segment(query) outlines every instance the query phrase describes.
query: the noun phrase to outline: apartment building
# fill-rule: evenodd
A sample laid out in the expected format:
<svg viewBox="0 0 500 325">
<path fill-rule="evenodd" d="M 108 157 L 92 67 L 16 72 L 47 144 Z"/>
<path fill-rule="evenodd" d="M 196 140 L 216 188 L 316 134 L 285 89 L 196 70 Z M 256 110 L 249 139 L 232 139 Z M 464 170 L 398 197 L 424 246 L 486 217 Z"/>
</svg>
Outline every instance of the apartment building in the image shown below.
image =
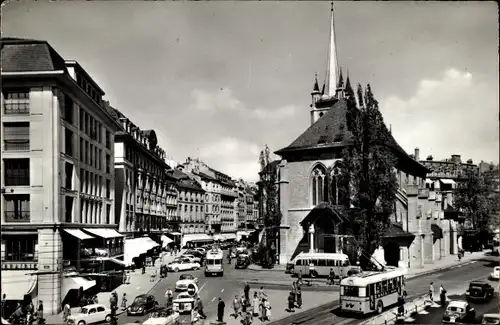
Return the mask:
<svg viewBox="0 0 500 325">
<path fill-rule="evenodd" d="M 1 183 L 2 203 L 0 209 L 2 222 L 1 226 L 2 294 L 6 294 L 6 300 L 19 300 L 28 294 L 35 300 L 43 300 L 46 313 L 58 313 L 68 291 L 74 289 L 76 278 L 65 277 L 67 270 L 82 270 L 100 272 L 115 265 L 111 260 L 123 256 L 123 237 L 116 230 L 114 207 L 114 157 L 113 152 L 114 134 L 120 127 L 105 109 L 103 100 L 104 92 L 77 62 L 65 60 L 45 41 L 2 38 L 1 151 Z M 93 286 L 95 282 L 88 284 L 81 278 L 83 286 Z"/>
</svg>

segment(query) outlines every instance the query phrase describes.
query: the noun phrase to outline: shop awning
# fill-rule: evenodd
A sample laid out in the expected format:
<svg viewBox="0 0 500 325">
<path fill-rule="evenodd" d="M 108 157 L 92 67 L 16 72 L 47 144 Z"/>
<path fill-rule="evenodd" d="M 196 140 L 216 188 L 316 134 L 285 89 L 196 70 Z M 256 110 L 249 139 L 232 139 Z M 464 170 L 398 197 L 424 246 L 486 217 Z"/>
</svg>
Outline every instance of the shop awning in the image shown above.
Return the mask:
<svg viewBox="0 0 500 325">
<path fill-rule="evenodd" d="M 132 263 L 131 261 L 126 262 L 123 260 L 122 260 L 115 258 L 110 258 L 109 260 L 117 264 L 127 267 L 133 264 Z"/>
<path fill-rule="evenodd" d="M 173 240 L 164 235 L 161 236 L 162 247 L 165 248 L 166 248 L 168 244 L 169 244 L 174 241 Z"/>
<path fill-rule="evenodd" d="M 62 283 L 62 292 L 61 292 L 64 296 L 65 297 L 68 292 L 73 289 L 74 289 L 78 290 L 81 286 L 82 287 L 84 291 L 89 289 L 95 286 L 97 281 L 88 279 L 81 277 L 64 277 Z"/>
<path fill-rule="evenodd" d="M 189 242 L 211 242 L 214 240 L 213 237 L 206 234 L 185 234 L 182 239 L 182 247 L 187 246 L 185 245 Z"/>
<path fill-rule="evenodd" d="M 113 229 L 103 228 L 84 228 L 83 230 L 92 234 L 99 237 L 107 239 L 110 238 L 116 238 L 123 237 L 123 235 L 117 232 L 117 231 Z"/>
<path fill-rule="evenodd" d="M 215 234 L 213 237 L 214 240 L 217 241 L 225 241 L 226 239 L 225 235 L 221 234 Z"/>
<path fill-rule="evenodd" d="M 139 237 L 141 238 L 126 239 L 124 245 L 124 259 L 123 264 L 127 266 L 132 264 L 132 260 L 140 255 L 145 253 L 149 250 L 160 245 L 148 237 Z"/>
<path fill-rule="evenodd" d="M 85 233 L 79 229 L 63 229 L 65 232 L 74 237 L 80 240 L 93 239 L 94 237 L 89 235 Z"/>
<path fill-rule="evenodd" d="M 444 184 L 452 185 L 456 184 L 454 180 L 450 179 L 440 179 L 440 182 Z"/>
<path fill-rule="evenodd" d="M 431 228 L 433 235 L 433 239 L 435 240 L 443 238 L 443 232 L 441 228 L 436 224 L 431 224 Z"/>
<path fill-rule="evenodd" d="M 226 233 L 228 234 L 223 234 L 223 236 L 224 236 L 226 240 L 235 240 L 237 238 L 236 234 L 232 233 Z"/>
<path fill-rule="evenodd" d="M 430 179 L 426 179 L 425 182 L 427 184 L 432 184 L 434 181 Z"/>
<path fill-rule="evenodd" d="M 1 275 L 1 293 L 6 295 L 6 300 L 23 300 L 25 295 L 30 295 L 34 292 L 37 285 L 37 275 L 29 275 L 23 270 L 9 271 L 11 270 L 2 270 Z"/>
<path fill-rule="evenodd" d="M 179 232 L 169 232 L 170 235 L 175 236 L 180 236 L 183 234 Z"/>
</svg>

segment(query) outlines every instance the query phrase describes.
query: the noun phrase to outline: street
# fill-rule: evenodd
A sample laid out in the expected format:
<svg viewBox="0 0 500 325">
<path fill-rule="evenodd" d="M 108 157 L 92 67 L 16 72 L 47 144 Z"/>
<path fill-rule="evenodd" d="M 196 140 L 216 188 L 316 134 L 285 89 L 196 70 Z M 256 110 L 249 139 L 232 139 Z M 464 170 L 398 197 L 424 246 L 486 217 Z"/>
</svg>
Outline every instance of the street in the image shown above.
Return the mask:
<svg viewBox="0 0 500 325">
<path fill-rule="evenodd" d="M 485 256 L 478 260 L 471 263 L 434 273 L 409 279 L 406 283 L 406 289 L 410 299 L 427 294 L 429 289 L 429 283 L 433 280 L 435 289 L 437 291 L 442 284 L 450 293 L 459 292 L 465 292 L 465 290 L 471 280 L 487 280 L 494 266 L 498 264 L 497 258 L 493 256 Z M 364 323 L 367 318 L 359 319 L 348 318 L 338 315 L 338 311 L 316 311 L 313 313 L 297 314 L 271 324 L 276 325 L 298 324 L 305 325 L 331 325 L 332 323 L 345 325 L 346 324 L 352 325 Z M 442 313 L 438 313 L 437 322 L 433 322 L 426 319 L 421 321 L 423 323 L 441 323 L 441 319 Z M 489 309 L 490 304 L 485 307 Z"/>
<path fill-rule="evenodd" d="M 189 273 L 199 278 L 199 294 L 204 305 L 204 311 L 207 316 L 207 322 L 216 319 L 217 309 L 217 301 L 220 296 L 226 304 L 225 313 L 225 320 L 227 320 L 228 324 L 239 323 L 239 320 L 229 319 L 228 315 L 232 313 L 232 301 L 236 295 L 243 295 L 243 289 L 245 284 L 245 280 L 250 280 L 261 279 L 267 282 L 280 281 L 289 279 L 291 284 L 294 279 L 290 275 L 283 272 L 258 272 L 245 269 L 234 269 L 234 259 L 230 266 L 225 257 L 224 262 L 224 277 L 205 277 L 203 267 L 197 271 L 188 271 L 176 273 L 168 273 L 168 277 L 160 280 L 151 290 L 150 293 L 155 296 L 160 305 L 166 304 L 165 292 L 169 288 L 173 291 L 175 287 L 175 283 L 181 274 Z M 303 291 L 304 308 L 310 308 L 329 301 L 333 301 L 338 299 L 338 287 L 332 287 L 332 292 L 321 292 Z M 287 314 L 284 312 L 288 290 L 271 290 L 265 289 L 264 291 L 268 296 L 269 301 L 273 306 L 273 313 L 277 318 Z M 148 317 L 148 315 L 140 316 L 128 316 L 124 313 L 118 317 L 118 324 L 122 324 L 138 322 L 143 323 Z M 134 296 L 128 297 L 128 303 L 131 304 L 136 295 L 147 293 L 137 291 Z M 259 288 L 251 285 L 250 295 L 252 296 L 254 291 L 258 291 Z M 174 292 L 174 298 L 178 294 Z M 296 313 L 301 312 L 298 309 Z"/>
</svg>

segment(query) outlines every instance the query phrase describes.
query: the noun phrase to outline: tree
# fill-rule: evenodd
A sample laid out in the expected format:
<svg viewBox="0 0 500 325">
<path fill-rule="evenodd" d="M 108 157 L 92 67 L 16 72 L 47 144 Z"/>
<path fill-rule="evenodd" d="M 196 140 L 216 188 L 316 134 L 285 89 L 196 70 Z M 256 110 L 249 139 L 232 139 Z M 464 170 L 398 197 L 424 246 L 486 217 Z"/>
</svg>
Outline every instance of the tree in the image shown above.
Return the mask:
<svg viewBox="0 0 500 325">
<path fill-rule="evenodd" d="M 455 196 L 455 206 L 465 215 L 466 219 L 470 220 L 473 226 L 474 230 L 483 231 L 488 230 L 490 226 L 495 226 L 497 222 L 497 218 L 495 218 L 498 210 L 498 195 L 493 190 L 493 185 L 491 179 L 480 174 L 476 171 L 467 171 L 467 178 L 465 182 L 461 183 L 457 189 Z"/>
<path fill-rule="evenodd" d="M 358 93 L 359 107 L 357 107 L 354 99 L 348 100 L 347 127 L 352 135 L 352 143 L 342 151 L 342 173 L 339 175 L 340 179 L 339 186 L 343 194 L 341 204 L 344 205 L 349 214 L 350 225 L 358 247 L 367 255 L 371 255 L 380 244 L 384 232 L 390 225 L 390 216 L 395 200 L 395 195 L 397 188 L 396 176 L 394 172 L 396 161 L 391 146 L 393 142 L 390 133 L 385 124 L 377 102 L 372 93 L 370 85 L 367 86 L 363 96 L 362 86 L 358 84 Z M 368 262 L 367 258 L 362 258 L 360 262 L 365 266 Z"/>
</svg>

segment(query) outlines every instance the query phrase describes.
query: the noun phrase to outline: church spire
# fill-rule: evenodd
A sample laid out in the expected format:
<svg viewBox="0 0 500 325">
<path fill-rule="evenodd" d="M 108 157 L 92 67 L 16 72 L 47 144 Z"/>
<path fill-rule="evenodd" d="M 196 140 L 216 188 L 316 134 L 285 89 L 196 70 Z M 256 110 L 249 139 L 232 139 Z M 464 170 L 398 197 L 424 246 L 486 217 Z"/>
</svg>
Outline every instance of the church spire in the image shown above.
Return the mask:
<svg viewBox="0 0 500 325">
<path fill-rule="evenodd" d="M 319 94 L 319 86 L 317 76 L 317 72 L 315 75 L 315 82 L 313 88 L 313 92 L 318 92 Z"/>
<path fill-rule="evenodd" d="M 334 13 L 333 0 L 331 3 L 331 12 L 330 35 L 330 39 L 328 53 L 328 58 L 326 80 L 325 85 L 326 83 L 326 91 L 328 96 L 334 97 L 336 94 L 337 78 L 338 68 L 337 55 L 335 34 L 334 17 Z"/>
<path fill-rule="evenodd" d="M 346 98 L 351 98 L 351 99 L 355 98 L 354 91 L 351 85 L 349 76 L 349 72 L 347 69 L 347 73 L 345 87 L 345 94 Z"/>
</svg>

